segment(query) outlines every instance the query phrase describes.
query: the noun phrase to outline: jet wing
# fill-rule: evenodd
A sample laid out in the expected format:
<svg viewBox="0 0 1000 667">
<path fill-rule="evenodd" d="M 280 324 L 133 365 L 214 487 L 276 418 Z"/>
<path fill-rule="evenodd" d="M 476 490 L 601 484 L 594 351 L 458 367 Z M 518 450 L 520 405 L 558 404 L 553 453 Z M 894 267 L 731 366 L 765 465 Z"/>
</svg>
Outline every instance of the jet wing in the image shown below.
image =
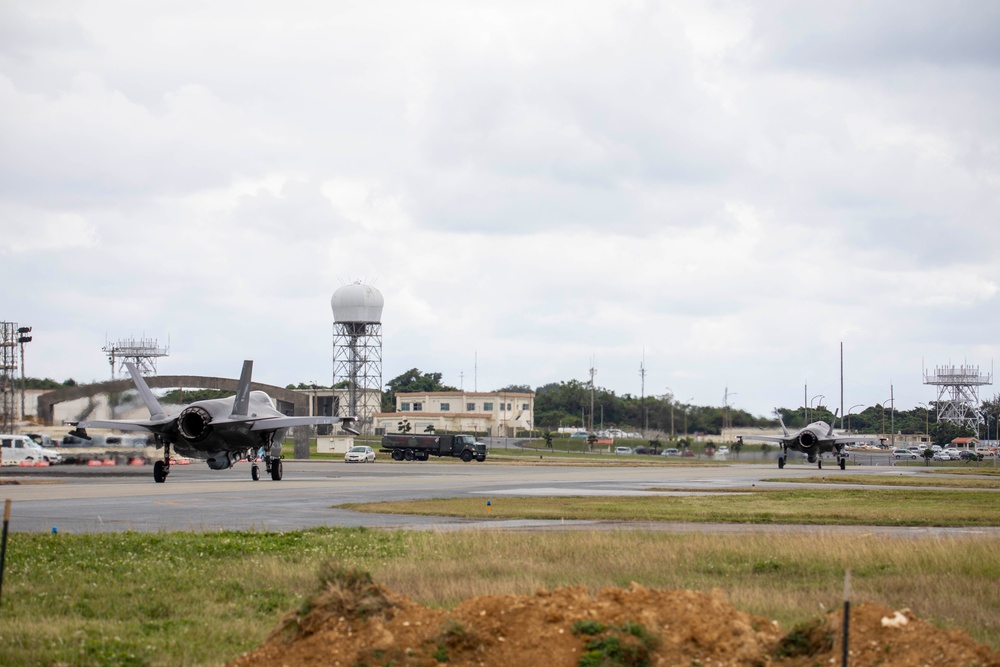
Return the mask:
<svg viewBox="0 0 1000 667">
<path fill-rule="evenodd" d="M 174 419 L 155 420 L 89 420 L 66 422 L 69 425 L 79 428 L 99 428 L 114 429 L 124 431 L 157 431 L 156 427 L 164 426 L 170 423 Z"/>
<path fill-rule="evenodd" d="M 306 425 L 315 425 L 319 424 L 328 425 L 337 424 L 343 422 L 353 422 L 354 418 L 346 417 L 318 416 L 294 416 L 290 417 L 280 417 L 257 419 L 251 427 L 250 431 L 268 430 Z"/>
<path fill-rule="evenodd" d="M 758 440 L 770 442 L 782 443 L 790 439 L 789 438 L 777 436 L 744 435 L 741 435 L 740 438 L 744 440 Z"/>
</svg>

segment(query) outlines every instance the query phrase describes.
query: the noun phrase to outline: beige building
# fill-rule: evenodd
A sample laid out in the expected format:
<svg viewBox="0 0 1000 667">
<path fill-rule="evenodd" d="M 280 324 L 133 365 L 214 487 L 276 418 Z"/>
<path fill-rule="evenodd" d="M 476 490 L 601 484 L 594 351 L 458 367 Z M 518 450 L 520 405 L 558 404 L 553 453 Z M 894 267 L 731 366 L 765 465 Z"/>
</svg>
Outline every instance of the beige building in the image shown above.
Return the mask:
<svg viewBox="0 0 1000 667">
<path fill-rule="evenodd" d="M 492 393 L 455 391 L 451 392 L 427 392 L 397 393 L 395 397 L 396 413 L 376 413 L 373 419 L 376 433 L 397 433 L 404 422 L 409 424 L 411 433 L 423 433 L 431 430 L 480 434 L 492 437 L 514 437 L 518 432 L 529 431 L 534 428 L 534 394 L 506 392 Z"/>
<path fill-rule="evenodd" d="M 294 389 L 296 393 L 309 396 L 310 409 L 308 415 L 313 416 L 352 416 L 347 414 L 350 401 L 348 389 L 316 388 L 318 389 Z M 382 393 L 371 389 L 366 390 L 362 389 L 358 391 L 357 399 L 360 413 L 365 414 L 377 413 L 381 406 Z M 372 433 L 372 424 L 366 423 L 362 419 L 358 425 L 363 433 Z M 322 434 L 327 434 L 332 427 L 324 427 L 322 425 L 316 428 Z"/>
</svg>

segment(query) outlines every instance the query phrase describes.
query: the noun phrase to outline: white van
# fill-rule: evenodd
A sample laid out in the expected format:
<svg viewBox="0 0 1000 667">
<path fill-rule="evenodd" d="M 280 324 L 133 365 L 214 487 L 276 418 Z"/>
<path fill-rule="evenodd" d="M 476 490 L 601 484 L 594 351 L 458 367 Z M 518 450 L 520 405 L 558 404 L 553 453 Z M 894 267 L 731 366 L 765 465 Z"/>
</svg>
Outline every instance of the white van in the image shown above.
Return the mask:
<svg viewBox="0 0 1000 667">
<path fill-rule="evenodd" d="M 25 435 L 5 435 L 0 435 L 0 460 L 4 466 L 11 465 L 19 465 L 23 462 L 35 463 L 45 461 L 53 464 L 61 462 L 62 458 L 58 452 L 42 447 Z"/>
</svg>

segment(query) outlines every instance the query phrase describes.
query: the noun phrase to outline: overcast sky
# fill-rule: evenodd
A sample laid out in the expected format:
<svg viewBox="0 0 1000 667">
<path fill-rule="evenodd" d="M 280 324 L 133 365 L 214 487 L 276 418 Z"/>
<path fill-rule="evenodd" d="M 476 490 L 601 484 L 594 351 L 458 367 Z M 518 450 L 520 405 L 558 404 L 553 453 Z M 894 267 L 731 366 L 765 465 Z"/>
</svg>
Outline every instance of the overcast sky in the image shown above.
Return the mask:
<svg viewBox="0 0 1000 667">
<path fill-rule="evenodd" d="M 806 383 L 810 400 L 839 408 L 839 354 L 844 343 L 845 405 L 883 403 L 893 390 L 900 410 L 936 398 L 922 382 L 922 366 L 970 363 L 989 373 L 1000 352 L 1000 2 L 418 2 L 18 2 L 0 1 L 0 319 L 34 327 L 26 353 L 27 375 L 84 381 L 109 379 L 104 342 L 143 335 L 171 345 L 158 371 L 237 377 L 242 359 L 255 359 L 255 380 L 279 384 L 332 381 L 332 293 L 344 283 L 363 280 L 383 293 L 383 379 L 417 366 L 467 390 L 585 379 L 593 362 L 597 384 L 621 394 L 664 395 L 703 405 L 731 404 L 762 416 L 776 405 L 801 406 Z"/>
</svg>

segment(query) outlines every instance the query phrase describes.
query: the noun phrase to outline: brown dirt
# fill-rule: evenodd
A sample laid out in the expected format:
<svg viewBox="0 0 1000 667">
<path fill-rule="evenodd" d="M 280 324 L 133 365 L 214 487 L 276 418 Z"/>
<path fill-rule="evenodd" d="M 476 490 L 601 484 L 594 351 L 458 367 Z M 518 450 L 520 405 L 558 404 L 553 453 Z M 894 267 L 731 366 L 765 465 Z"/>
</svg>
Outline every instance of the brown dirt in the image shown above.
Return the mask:
<svg viewBox="0 0 1000 667">
<path fill-rule="evenodd" d="M 452 610 L 428 609 L 369 581 L 331 582 L 306 613 L 288 615 L 263 645 L 230 663 L 231 667 L 380 666 L 513 666 L 576 667 L 587 650 L 588 641 L 612 638 L 604 645 L 620 647 L 618 659 L 585 663 L 595 665 L 798 667 L 841 664 L 841 612 L 833 613 L 787 631 L 767 619 L 752 616 L 731 606 L 720 592 L 671 591 L 653 590 L 634 583 L 627 589 L 608 588 L 591 595 L 582 586 L 539 592 L 530 596 L 485 596 L 469 599 Z M 849 664 L 855 667 L 967 666 L 1000 667 L 1000 654 L 973 641 L 965 631 L 940 629 L 914 617 L 911 613 L 865 603 L 851 609 Z M 592 636 L 579 632 L 583 621 L 591 622 Z M 894 620 L 887 628 L 882 619 Z"/>
</svg>

